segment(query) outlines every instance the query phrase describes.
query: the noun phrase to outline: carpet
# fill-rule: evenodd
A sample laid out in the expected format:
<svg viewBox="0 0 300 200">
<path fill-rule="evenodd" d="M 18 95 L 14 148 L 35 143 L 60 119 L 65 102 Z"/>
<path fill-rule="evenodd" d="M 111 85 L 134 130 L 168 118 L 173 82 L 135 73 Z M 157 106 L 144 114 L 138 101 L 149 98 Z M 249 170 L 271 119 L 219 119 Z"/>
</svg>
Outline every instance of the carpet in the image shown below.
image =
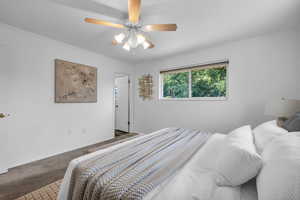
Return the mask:
<svg viewBox="0 0 300 200">
<path fill-rule="evenodd" d="M 59 190 L 60 185 L 62 181 L 63 180 L 60 180 L 45 186 L 39 189 L 25 195 L 14 200 L 56 200 Z"/>
</svg>

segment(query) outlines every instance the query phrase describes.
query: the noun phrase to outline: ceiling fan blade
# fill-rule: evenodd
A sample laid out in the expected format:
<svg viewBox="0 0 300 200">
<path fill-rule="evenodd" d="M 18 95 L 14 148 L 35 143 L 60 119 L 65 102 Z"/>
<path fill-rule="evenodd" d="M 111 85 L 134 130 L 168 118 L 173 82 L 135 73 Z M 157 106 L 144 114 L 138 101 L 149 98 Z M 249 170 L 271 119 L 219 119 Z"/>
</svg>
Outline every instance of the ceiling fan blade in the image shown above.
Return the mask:
<svg viewBox="0 0 300 200">
<path fill-rule="evenodd" d="M 129 21 L 132 23 L 137 24 L 139 22 L 140 12 L 141 4 L 141 0 L 128 0 L 128 9 Z"/>
<path fill-rule="evenodd" d="M 145 48 L 143 49 L 151 49 L 155 47 L 155 46 L 151 41 L 147 40 L 145 41 L 147 45 L 143 47 Z"/>
<path fill-rule="evenodd" d="M 148 42 L 150 43 L 150 45 L 148 49 L 151 49 L 155 47 L 155 46 L 152 42 Z"/>
<path fill-rule="evenodd" d="M 108 26 L 116 28 L 125 28 L 125 26 L 121 24 L 117 24 L 110 22 L 96 19 L 90 18 L 85 18 L 85 22 L 95 24 L 101 25 Z"/>
<path fill-rule="evenodd" d="M 143 28 L 144 31 L 176 31 L 177 29 L 177 25 L 175 24 L 154 24 L 150 25 L 145 25 Z"/>
<path fill-rule="evenodd" d="M 118 45 L 118 43 L 114 38 L 112 41 L 112 45 L 114 46 Z"/>
</svg>

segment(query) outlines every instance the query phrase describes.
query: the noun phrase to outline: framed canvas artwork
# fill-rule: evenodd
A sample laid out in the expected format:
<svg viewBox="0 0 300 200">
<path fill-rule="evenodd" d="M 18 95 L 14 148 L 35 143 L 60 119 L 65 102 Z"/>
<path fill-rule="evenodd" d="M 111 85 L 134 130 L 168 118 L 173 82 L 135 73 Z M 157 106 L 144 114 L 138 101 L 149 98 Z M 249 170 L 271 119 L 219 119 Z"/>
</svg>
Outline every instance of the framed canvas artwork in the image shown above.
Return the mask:
<svg viewBox="0 0 300 200">
<path fill-rule="evenodd" d="M 56 59 L 55 62 L 55 103 L 82 103 L 97 102 L 97 68 L 81 64 L 74 63 L 62 60 Z"/>
</svg>

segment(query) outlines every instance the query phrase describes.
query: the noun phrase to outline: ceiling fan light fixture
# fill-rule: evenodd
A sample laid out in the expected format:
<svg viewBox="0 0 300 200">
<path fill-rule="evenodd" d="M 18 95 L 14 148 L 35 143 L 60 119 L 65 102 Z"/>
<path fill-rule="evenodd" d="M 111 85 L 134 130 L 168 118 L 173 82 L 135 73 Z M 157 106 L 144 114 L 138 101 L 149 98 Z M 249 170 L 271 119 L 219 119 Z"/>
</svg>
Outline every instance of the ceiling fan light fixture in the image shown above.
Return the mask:
<svg viewBox="0 0 300 200">
<path fill-rule="evenodd" d="M 115 39 L 117 43 L 121 44 L 125 38 L 127 36 L 123 33 L 121 33 L 119 34 L 114 36 Z"/>
<path fill-rule="evenodd" d="M 156 24 L 144 25 L 140 23 L 141 7 L 141 0 L 128 0 L 128 22 L 124 23 L 116 23 L 98 19 L 90 18 L 85 18 L 84 21 L 88 23 L 106 26 L 121 29 L 124 31 L 120 33 L 116 35 L 115 34 L 111 44 L 115 46 L 119 45 L 123 47 L 127 51 L 140 47 L 146 49 L 151 49 L 156 46 L 150 41 L 146 32 L 159 31 L 177 31 L 177 24 Z"/>
<path fill-rule="evenodd" d="M 129 44 L 128 43 L 127 41 L 123 46 L 123 49 L 127 50 L 125 51 L 130 51 L 131 48 Z"/>
</svg>

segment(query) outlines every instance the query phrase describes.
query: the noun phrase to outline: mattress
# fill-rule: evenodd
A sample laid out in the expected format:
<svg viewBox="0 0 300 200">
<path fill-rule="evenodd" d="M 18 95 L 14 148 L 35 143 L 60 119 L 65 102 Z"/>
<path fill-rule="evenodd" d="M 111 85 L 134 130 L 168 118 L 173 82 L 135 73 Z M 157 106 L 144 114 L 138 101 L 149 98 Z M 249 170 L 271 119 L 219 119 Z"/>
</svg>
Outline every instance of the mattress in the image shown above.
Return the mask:
<svg viewBox="0 0 300 200">
<path fill-rule="evenodd" d="M 219 187 L 214 184 L 214 171 L 203 167 L 199 167 L 199 161 L 206 162 L 208 157 L 213 157 L 214 155 L 204 155 L 201 148 L 186 165 L 176 174 L 167 180 L 154 190 L 146 195 L 145 200 L 183 200 L 181 199 L 190 200 L 215 200 L 219 199 L 226 200 L 257 200 L 255 181 L 250 182 L 240 187 Z M 58 200 L 68 200 L 67 193 L 69 189 L 69 185 L 72 172 L 76 165 L 83 161 L 106 152 L 111 151 L 122 146 L 140 139 L 140 137 L 129 141 L 92 153 L 78 158 L 70 162 L 61 186 L 60 191 L 58 196 Z M 222 140 L 226 136 L 218 133 L 217 137 L 212 137 L 208 140 Z M 151 134 L 142 136 L 141 137 L 147 137 L 159 133 L 164 130 L 160 130 Z M 219 146 L 216 144 L 216 152 Z"/>
</svg>

